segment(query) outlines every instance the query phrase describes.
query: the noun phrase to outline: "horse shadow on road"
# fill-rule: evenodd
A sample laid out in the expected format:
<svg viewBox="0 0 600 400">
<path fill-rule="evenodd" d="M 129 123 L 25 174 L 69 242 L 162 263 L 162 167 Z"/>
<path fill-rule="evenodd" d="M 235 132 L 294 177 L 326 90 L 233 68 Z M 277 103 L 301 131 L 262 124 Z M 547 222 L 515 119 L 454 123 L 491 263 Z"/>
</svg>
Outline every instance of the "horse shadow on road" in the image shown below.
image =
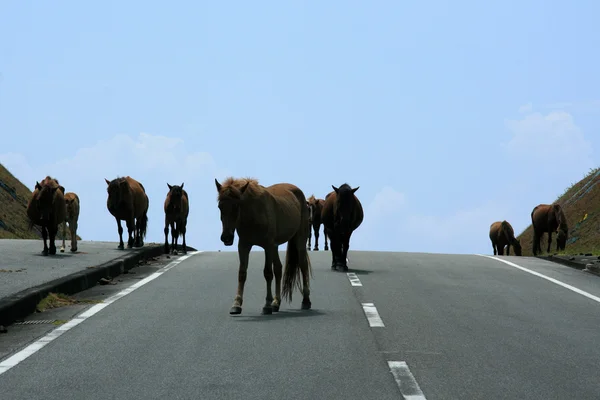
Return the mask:
<svg viewBox="0 0 600 400">
<path fill-rule="evenodd" d="M 248 315 L 244 316 L 242 315 L 236 316 L 235 315 L 233 319 L 240 322 L 263 321 L 273 319 L 299 318 L 308 317 L 317 317 L 327 315 L 327 313 L 320 311 L 316 309 L 311 309 L 309 310 L 281 310 L 270 315 L 264 315 L 260 314 Z"/>
</svg>

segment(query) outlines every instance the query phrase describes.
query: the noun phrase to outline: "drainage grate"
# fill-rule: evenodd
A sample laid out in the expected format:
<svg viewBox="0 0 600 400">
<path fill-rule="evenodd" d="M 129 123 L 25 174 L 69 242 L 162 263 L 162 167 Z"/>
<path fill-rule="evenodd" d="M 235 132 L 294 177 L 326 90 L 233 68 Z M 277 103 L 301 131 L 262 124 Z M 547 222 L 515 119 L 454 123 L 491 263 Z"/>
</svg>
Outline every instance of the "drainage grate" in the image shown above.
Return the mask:
<svg viewBox="0 0 600 400">
<path fill-rule="evenodd" d="M 55 322 L 55 320 L 29 320 L 27 321 L 23 321 L 15 322 L 14 325 L 22 325 L 41 324 L 51 324 Z"/>
</svg>

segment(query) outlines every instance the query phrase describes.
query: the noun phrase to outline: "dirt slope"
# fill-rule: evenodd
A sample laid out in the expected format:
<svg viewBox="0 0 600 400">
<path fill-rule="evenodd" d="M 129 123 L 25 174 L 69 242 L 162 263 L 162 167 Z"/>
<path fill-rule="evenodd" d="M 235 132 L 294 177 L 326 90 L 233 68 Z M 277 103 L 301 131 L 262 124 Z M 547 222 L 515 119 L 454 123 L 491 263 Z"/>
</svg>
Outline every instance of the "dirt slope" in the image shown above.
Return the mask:
<svg viewBox="0 0 600 400">
<path fill-rule="evenodd" d="M 565 251 L 559 254 L 582 254 L 591 253 L 595 255 L 600 255 L 600 167 L 590 171 L 582 180 L 571 186 L 555 201 L 563 207 L 569 227 L 569 237 Z M 533 227 L 529 225 L 518 237 L 522 244 L 524 256 L 532 256 Z M 550 254 L 556 254 L 556 234 L 553 234 L 552 244 Z M 543 235 L 541 246 L 544 251 L 543 256 L 547 247 L 547 234 Z M 529 214 L 536 204 L 532 204 Z"/>
<path fill-rule="evenodd" d="M 28 219 L 26 213 L 26 209 L 28 202 L 32 195 L 31 191 L 8 171 L 1 163 L 0 166 L 0 239 L 41 239 L 41 230 L 35 225 L 30 231 L 28 228 Z M 62 240 L 62 228 L 59 228 L 58 238 Z"/>
</svg>

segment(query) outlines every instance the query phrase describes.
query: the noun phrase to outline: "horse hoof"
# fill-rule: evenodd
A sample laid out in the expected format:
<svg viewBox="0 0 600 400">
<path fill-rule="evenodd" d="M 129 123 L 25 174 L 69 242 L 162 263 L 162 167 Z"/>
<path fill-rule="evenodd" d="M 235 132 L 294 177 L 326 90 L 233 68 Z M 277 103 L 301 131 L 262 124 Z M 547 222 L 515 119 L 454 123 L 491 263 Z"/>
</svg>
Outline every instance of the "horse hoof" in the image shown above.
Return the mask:
<svg viewBox="0 0 600 400">
<path fill-rule="evenodd" d="M 118 245 L 117 249 L 122 250 L 124 250 L 124 246 L 122 245 Z"/>
<path fill-rule="evenodd" d="M 319 251 L 318 247 L 316 247 L 312 250 L 316 251 Z"/>
<path fill-rule="evenodd" d="M 265 315 L 271 315 L 273 311 L 273 310 L 272 306 L 264 306 L 262 309 L 262 314 Z"/>
<path fill-rule="evenodd" d="M 50 248 L 49 250 L 49 254 L 51 255 L 55 255 L 56 253 L 56 248 Z"/>
<path fill-rule="evenodd" d="M 65 251 L 65 250 L 62 246 L 60 249 L 61 254 L 62 253 L 66 252 Z"/>
<path fill-rule="evenodd" d="M 229 315 L 236 315 L 241 314 L 242 310 L 243 309 L 239 306 L 232 306 L 229 313 L 231 314 Z"/>
<path fill-rule="evenodd" d="M 272 311 L 275 312 L 279 312 L 280 308 L 280 306 L 275 304 L 272 304 Z"/>
<path fill-rule="evenodd" d="M 43 250 L 42 253 L 43 256 L 48 256 L 48 250 Z"/>
<path fill-rule="evenodd" d="M 311 308 L 311 302 L 309 301 L 303 301 L 301 305 L 301 309 L 304 310 L 312 309 Z"/>
<path fill-rule="evenodd" d="M 178 251 L 176 250 L 174 250 L 173 253 L 173 255 L 178 255 Z"/>
<path fill-rule="evenodd" d="M 328 251 L 330 249 L 326 246 L 324 249 L 324 251 Z"/>
<path fill-rule="evenodd" d="M 76 248 L 71 248 L 70 251 L 74 253 L 77 252 L 77 248 L 75 247 Z"/>
</svg>

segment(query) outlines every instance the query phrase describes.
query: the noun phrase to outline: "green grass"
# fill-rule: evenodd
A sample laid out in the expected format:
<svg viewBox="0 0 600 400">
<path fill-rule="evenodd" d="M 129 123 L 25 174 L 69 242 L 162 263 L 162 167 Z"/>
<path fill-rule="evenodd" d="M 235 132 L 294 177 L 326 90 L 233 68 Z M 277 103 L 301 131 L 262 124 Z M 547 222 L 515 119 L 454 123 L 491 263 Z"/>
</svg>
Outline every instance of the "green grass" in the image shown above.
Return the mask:
<svg viewBox="0 0 600 400">
<path fill-rule="evenodd" d="M 554 234 L 550 254 L 568 255 L 587 254 L 600 255 L 600 174 L 596 176 L 599 172 L 600 168 L 593 168 L 581 180 L 571 185 L 554 201 L 562 206 L 566 216 L 569 228 L 569 238 L 565 251 L 558 253 L 556 249 L 556 234 Z M 518 237 L 522 244 L 524 256 L 532 256 L 533 229 L 530 224 Z M 542 255 L 546 255 L 545 251 L 547 247 L 547 234 L 544 235 L 540 243 L 543 251 Z M 587 185 L 587 189 L 577 193 Z"/>
<path fill-rule="evenodd" d="M 102 300 L 79 300 L 67 295 L 60 293 L 50 293 L 36 305 L 36 310 L 39 312 L 43 312 L 52 309 L 78 304 L 93 304 L 102 303 Z"/>
</svg>

